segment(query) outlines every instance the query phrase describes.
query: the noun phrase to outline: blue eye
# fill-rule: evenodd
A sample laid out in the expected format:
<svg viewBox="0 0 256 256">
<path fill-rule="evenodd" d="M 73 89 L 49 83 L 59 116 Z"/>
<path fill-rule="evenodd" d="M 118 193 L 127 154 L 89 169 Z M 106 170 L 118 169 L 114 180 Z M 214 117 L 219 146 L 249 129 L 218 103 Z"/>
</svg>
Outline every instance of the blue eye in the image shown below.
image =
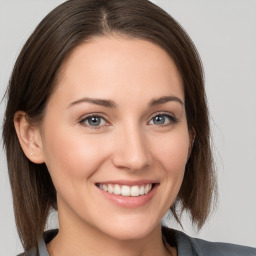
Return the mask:
<svg viewBox="0 0 256 256">
<path fill-rule="evenodd" d="M 103 126 L 107 124 L 106 120 L 103 117 L 99 116 L 98 116 L 94 115 L 96 116 L 91 116 L 87 117 L 80 121 L 81 124 L 84 124 L 91 127 L 99 127 Z"/>
<path fill-rule="evenodd" d="M 172 123 L 176 123 L 177 121 L 178 120 L 174 117 L 170 115 L 164 114 L 159 114 L 155 116 L 150 120 L 149 124 L 154 125 L 167 125 Z"/>
</svg>

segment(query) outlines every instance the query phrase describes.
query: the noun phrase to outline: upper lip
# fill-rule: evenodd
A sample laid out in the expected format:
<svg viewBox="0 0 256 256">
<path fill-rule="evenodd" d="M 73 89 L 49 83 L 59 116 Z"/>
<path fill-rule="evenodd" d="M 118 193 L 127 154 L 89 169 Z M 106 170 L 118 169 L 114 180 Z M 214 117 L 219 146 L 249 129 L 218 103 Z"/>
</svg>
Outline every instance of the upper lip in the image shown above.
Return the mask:
<svg viewBox="0 0 256 256">
<path fill-rule="evenodd" d="M 160 183 L 155 180 L 139 180 L 135 181 L 127 180 L 111 180 L 107 181 L 98 182 L 95 184 L 111 184 L 126 185 L 131 186 L 140 185 L 151 184 Z"/>
</svg>

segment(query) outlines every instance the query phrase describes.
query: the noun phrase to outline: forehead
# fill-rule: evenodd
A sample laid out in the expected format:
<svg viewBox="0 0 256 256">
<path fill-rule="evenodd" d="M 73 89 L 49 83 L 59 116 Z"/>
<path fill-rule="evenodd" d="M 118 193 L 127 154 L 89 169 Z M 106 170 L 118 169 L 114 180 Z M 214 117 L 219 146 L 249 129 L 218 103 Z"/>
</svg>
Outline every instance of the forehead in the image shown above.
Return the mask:
<svg viewBox="0 0 256 256">
<path fill-rule="evenodd" d="M 69 97 L 75 97 L 79 94 L 90 94 L 89 97 L 105 97 L 112 98 L 118 93 L 122 92 L 124 96 L 129 97 L 129 93 L 134 94 L 143 94 L 144 98 L 147 95 L 152 98 L 152 96 L 158 97 L 163 95 L 176 94 L 183 99 L 183 91 L 182 80 L 175 64 L 166 51 L 159 46 L 146 40 L 136 39 L 131 39 L 120 37 L 96 37 L 75 48 L 65 62 L 62 67 L 55 93 L 68 91 Z M 158 96 L 153 94 L 159 93 Z"/>
</svg>

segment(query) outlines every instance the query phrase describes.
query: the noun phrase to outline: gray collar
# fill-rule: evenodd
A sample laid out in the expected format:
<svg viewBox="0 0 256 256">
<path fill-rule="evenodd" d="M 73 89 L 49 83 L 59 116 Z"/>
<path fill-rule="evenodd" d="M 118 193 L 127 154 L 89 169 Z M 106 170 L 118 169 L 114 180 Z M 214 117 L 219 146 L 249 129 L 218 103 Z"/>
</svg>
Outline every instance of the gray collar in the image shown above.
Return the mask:
<svg viewBox="0 0 256 256">
<path fill-rule="evenodd" d="M 170 229 L 163 227 L 163 234 L 165 238 L 166 241 L 172 246 L 173 246 L 175 242 L 178 251 L 178 255 L 187 256 L 198 256 L 198 255 L 193 248 L 188 236 L 181 232 L 176 230 Z M 57 235 L 58 231 L 57 229 L 53 230 L 50 230 L 44 233 L 43 237 L 40 240 L 38 244 L 38 249 L 39 255 L 37 256 L 49 256 L 46 245 L 49 242 Z"/>
</svg>

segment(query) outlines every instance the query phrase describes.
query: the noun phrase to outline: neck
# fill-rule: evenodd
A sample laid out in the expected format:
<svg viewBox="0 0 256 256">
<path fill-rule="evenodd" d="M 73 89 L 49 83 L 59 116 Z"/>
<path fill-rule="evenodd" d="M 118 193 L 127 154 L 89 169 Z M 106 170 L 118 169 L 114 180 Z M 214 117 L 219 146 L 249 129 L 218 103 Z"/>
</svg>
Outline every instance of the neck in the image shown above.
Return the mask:
<svg viewBox="0 0 256 256">
<path fill-rule="evenodd" d="M 69 255 L 78 256 L 88 255 L 93 256 L 99 255 L 110 256 L 159 256 L 165 256 L 176 255 L 176 249 L 167 245 L 165 246 L 162 239 L 162 232 L 160 224 L 156 227 L 146 236 L 138 239 L 120 240 L 109 236 L 89 225 L 84 226 L 80 224 L 79 228 L 73 223 L 69 225 L 62 223 L 60 219 L 59 231 L 57 235 L 47 246 L 48 251 L 50 256 L 58 256 L 60 255 L 65 256 Z"/>
<path fill-rule="evenodd" d="M 164 245 L 162 237 L 162 229 L 160 223 L 145 234 L 138 237 L 131 236 L 130 238 L 118 237 L 118 232 L 113 235 L 106 233 L 99 228 L 90 224 L 78 216 L 68 207 L 60 207 L 58 212 L 59 220 L 59 231 L 56 237 L 51 242 L 46 245 L 50 256 L 85 256 L 83 255 L 98 256 L 100 255 L 109 256 L 164 256 L 176 255 L 176 249 L 167 245 Z M 129 225 L 128 223 L 124 223 L 124 225 Z"/>
<path fill-rule="evenodd" d="M 61 255 L 64 256 L 68 255 L 79 256 L 85 255 L 96 256 L 102 255 L 107 256 L 157 256 L 166 256 L 175 255 L 175 249 L 169 246 L 165 247 L 162 240 L 161 231 L 161 227 L 157 227 L 149 236 L 139 239 L 129 240 L 120 240 L 114 239 L 103 234 L 95 234 L 95 232 L 91 232 L 80 234 L 80 232 L 72 232 L 66 233 L 61 227 L 58 234 L 47 246 L 50 256 L 57 256 Z"/>
</svg>

